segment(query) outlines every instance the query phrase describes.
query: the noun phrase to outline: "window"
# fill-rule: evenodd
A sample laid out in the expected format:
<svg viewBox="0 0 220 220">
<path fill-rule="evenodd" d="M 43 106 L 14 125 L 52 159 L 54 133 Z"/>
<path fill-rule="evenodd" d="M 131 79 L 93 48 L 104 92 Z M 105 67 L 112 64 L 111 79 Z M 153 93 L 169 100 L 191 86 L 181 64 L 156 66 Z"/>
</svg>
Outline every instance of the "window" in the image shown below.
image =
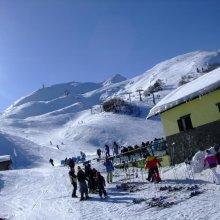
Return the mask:
<svg viewBox="0 0 220 220">
<path fill-rule="evenodd" d="M 180 131 L 184 131 L 189 130 L 193 128 L 192 125 L 192 124 L 191 120 L 190 115 L 186 115 L 186 116 L 179 117 L 181 118 L 177 120 L 178 126 Z"/>
<path fill-rule="evenodd" d="M 217 105 L 219 111 L 220 113 L 220 103 L 215 104 Z"/>
</svg>

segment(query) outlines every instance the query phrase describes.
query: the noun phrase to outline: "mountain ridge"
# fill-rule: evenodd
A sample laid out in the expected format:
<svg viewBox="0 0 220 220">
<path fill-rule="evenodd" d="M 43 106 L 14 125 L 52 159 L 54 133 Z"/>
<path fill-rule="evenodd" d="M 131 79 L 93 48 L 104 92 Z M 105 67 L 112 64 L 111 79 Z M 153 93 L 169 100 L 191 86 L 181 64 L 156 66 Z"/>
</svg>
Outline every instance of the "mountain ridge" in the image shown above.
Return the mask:
<svg viewBox="0 0 220 220">
<path fill-rule="evenodd" d="M 158 80 L 162 80 L 164 84 L 162 89 L 154 93 L 156 103 L 176 88 L 178 87 L 182 77 L 189 76 L 191 80 L 205 74 L 209 64 L 216 63 L 220 63 L 220 51 L 204 52 L 198 51 L 178 56 L 162 62 L 142 74 L 131 79 L 126 79 L 120 75 L 116 75 L 103 82 L 97 83 L 86 83 L 72 82 L 53 85 L 49 87 L 42 88 L 20 99 L 4 111 L 0 116 L 1 132 L 0 140 L 3 144 L 0 154 L 8 153 L 7 149 L 10 148 L 10 143 L 3 138 L 4 134 L 10 135 L 19 139 L 14 138 L 12 139 L 19 143 L 14 145 L 15 150 L 22 153 L 26 159 L 26 149 L 30 149 L 28 155 L 33 154 L 33 158 L 39 158 L 40 153 L 41 162 L 48 163 L 48 153 L 44 156 L 41 152 L 45 152 L 45 149 L 49 149 L 55 159 L 59 160 L 71 153 L 73 155 L 82 150 L 87 149 L 91 149 L 90 153 L 94 152 L 98 147 L 103 148 L 105 144 L 111 145 L 113 141 L 117 141 L 122 146 L 139 144 L 143 141 L 150 141 L 157 137 L 159 138 L 164 136 L 162 125 L 159 117 L 146 121 L 146 117 L 151 109 L 154 105 L 152 95 L 147 96 L 143 96 L 141 102 L 138 90 L 145 91 Z M 126 115 L 103 112 L 101 108 L 102 103 L 113 98 L 119 98 L 137 106 L 140 110 L 139 116 Z M 32 149 L 31 143 L 37 146 L 38 151 Z M 55 147 L 61 143 L 64 143 L 59 150 Z M 22 137 L 22 145 L 19 145 L 20 141 Z M 51 140 L 54 145 L 49 145 Z M 15 159 L 17 155 L 12 155 Z M 20 168 L 22 165 L 22 160 L 17 161 L 21 161 Z M 36 162 L 32 164 L 36 167 Z"/>
</svg>

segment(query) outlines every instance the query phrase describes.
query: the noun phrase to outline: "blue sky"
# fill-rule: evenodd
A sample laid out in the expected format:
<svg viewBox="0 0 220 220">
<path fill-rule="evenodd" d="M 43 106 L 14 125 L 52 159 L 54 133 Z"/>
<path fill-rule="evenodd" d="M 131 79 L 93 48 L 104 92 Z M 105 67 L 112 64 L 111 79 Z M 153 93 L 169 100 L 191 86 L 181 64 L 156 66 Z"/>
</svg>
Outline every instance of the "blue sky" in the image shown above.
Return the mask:
<svg viewBox="0 0 220 220">
<path fill-rule="evenodd" d="M 0 111 L 3 110 L 19 98 L 41 88 L 43 83 L 47 86 L 54 84 L 73 81 L 86 82 L 101 82 L 117 73 L 129 78 L 139 75 L 160 62 L 178 55 L 197 50 L 219 50 L 220 28 L 219 24 L 220 18 L 220 0 L 214 0 L 0 0 Z"/>
</svg>

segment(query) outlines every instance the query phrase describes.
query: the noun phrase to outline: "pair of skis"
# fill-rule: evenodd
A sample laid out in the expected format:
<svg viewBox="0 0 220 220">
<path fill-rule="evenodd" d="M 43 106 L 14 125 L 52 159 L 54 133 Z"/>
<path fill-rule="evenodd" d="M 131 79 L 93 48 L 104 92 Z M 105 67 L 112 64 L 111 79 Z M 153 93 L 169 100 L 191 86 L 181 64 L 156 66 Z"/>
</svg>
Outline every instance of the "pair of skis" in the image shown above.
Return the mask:
<svg viewBox="0 0 220 220">
<path fill-rule="evenodd" d="M 191 198 L 199 195 L 203 193 L 205 191 L 199 190 L 192 190 L 189 195 L 183 197 L 178 199 L 177 200 L 175 195 L 175 197 L 169 196 L 162 196 L 150 198 L 145 199 L 143 198 L 139 198 L 133 199 L 132 203 L 128 205 L 128 206 L 136 204 L 140 204 L 144 202 L 145 202 L 146 206 L 144 206 L 145 211 L 146 209 L 155 208 L 155 207 L 159 209 L 169 208 L 180 203 L 185 201 Z"/>
</svg>

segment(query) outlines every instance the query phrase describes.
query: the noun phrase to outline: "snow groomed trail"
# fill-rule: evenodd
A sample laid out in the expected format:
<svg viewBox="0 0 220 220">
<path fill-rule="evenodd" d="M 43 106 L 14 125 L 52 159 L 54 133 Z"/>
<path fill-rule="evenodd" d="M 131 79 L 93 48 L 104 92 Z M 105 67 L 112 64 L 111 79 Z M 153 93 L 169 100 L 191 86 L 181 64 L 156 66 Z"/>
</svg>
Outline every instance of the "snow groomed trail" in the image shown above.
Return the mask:
<svg viewBox="0 0 220 220">
<path fill-rule="evenodd" d="M 178 219 L 219 219 L 220 215 L 218 211 L 220 207 L 219 201 L 220 191 L 220 186 L 212 184 L 205 180 L 208 174 L 192 180 L 182 176 L 184 167 L 177 168 L 178 175 L 179 179 L 174 179 L 172 170 L 168 169 L 161 174 L 166 181 L 159 184 L 155 184 L 143 182 L 141 177 L 129 180 L 125 180 L 125 175 L 120 170 L 114 173 L 118 175 L 114 179 L 114 183 L 107 185 L 107 191 L 110 198 L 104 199 L 100 199 L 98 194 L 90 194 L 91 199 L 79 202 L 79 198 L 71 198 L 72 186 L 69 180 L 67 167 L 49 167 L 45 168 L 40 168 L 19 170 L 0 172 L 2 182 L 0 186 L 0 218 L 19 220 L 27 220 L 32 219 L 36 220 L 49 219 L 59 219 L 64 220 L 73 219 L 80 220 L 103 219 L 113 220 L 124 219 Z M 181 201 L 167 208 L 157 207 L 150 207 L 148 201 L 160 197 L 164 197 L 166 202 Z M 116 185 L 126 181 L 137 186 L 135 192 L 131 192 L 116 188 Z M 188 198 L 191 192 L 186 189 L 190 186 L 194 186 L 196 184 L 203 193 L 194 197 Z M 165 190 L 159 188 L 169 186 L 173 189 L 178 186 L 176 190 L 171 191 Z M 143 199 L 143 201 L 136 204 L 132 202 L 135 199 Z M 98 166 L 102 169 L 101 165 Z"/>
</svg>

